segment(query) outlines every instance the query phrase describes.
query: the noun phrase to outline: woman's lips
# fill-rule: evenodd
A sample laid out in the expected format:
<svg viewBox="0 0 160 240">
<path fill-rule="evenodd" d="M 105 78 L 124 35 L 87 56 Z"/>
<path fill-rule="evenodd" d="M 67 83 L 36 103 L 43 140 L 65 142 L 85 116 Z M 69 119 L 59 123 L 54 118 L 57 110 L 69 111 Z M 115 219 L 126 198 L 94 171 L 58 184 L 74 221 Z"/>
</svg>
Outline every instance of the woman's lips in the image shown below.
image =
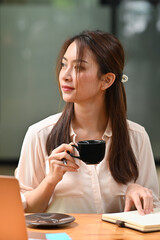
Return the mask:
<svg viewBox="0 0 160 240">
<path fill-rule="evenodd" d="M 62 86 L 62 90 L 65 92 L 68 92 L 74 90 L 74 88 L 66 85 Z"/>
</svg>

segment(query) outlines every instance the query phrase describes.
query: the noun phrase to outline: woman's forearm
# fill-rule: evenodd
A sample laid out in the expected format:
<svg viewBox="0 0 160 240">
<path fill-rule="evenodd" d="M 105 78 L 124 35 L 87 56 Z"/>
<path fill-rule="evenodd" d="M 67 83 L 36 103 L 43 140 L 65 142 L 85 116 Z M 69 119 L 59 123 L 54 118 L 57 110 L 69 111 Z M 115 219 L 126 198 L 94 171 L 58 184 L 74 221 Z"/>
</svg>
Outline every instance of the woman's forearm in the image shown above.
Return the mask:
<svg viewBox="0 0 160 240">
<path fill-rule="evenodd" d="M 46 176 L 42 182 L 38 185 L 38 187 L 31 191 L 26 193 L 25 195 L 27 203 L 27 208 L 26 206 L 25 212 L 31 212 L 29 213 L 38 212 L 43 212 L 47 209 L 48 205 L 48 203 L 58 182 L 56 179 L 51 178 L 48 176 Z"/>
</svg>

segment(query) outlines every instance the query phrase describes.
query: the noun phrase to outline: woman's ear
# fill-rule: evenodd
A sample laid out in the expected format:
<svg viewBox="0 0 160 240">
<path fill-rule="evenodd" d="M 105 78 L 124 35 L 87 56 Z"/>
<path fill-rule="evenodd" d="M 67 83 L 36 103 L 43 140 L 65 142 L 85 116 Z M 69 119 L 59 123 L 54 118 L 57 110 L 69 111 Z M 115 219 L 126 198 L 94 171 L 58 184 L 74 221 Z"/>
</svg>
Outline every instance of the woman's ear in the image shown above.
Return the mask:
<svg viewBox="0 0 160 240">
<path fill-rule="evenodd" d="M 102 76 L 102 85 L 101 89 L 104 90 L 105 90 L 111 86 L 114 82 L 116 78 L 115 74 L 111 72 L 107 73 L 106 74 Z"/>
</svg>

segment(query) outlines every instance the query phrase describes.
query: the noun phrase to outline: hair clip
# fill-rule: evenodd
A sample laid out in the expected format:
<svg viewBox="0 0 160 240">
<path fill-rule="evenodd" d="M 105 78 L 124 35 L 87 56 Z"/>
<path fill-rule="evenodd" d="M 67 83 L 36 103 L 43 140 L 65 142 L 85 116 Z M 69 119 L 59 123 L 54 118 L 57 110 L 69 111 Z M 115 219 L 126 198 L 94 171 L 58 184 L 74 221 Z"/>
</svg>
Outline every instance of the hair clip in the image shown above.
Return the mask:
<svg viewBox="0 0 160 240">
<path fill-rule="evenodd" d="M 124 83 L 128 81 L 128 76 L 124 74 L 122 76 L 121 82 Z"/>
</svg>

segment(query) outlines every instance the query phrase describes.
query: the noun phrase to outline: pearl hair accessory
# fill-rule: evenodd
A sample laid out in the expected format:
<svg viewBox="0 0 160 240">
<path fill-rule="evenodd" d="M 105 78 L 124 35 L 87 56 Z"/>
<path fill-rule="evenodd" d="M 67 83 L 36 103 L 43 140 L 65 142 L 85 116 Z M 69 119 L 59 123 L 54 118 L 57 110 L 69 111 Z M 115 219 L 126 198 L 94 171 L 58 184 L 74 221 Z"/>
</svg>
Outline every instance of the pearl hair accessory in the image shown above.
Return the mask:
<svg viewBox="0 0 160 240">
<path fill-rule="evenodd" d="M 121 82 L 124 83 L 128 81 L 128 76 L 124 74 L 122 76 Z"/>
</svg>

